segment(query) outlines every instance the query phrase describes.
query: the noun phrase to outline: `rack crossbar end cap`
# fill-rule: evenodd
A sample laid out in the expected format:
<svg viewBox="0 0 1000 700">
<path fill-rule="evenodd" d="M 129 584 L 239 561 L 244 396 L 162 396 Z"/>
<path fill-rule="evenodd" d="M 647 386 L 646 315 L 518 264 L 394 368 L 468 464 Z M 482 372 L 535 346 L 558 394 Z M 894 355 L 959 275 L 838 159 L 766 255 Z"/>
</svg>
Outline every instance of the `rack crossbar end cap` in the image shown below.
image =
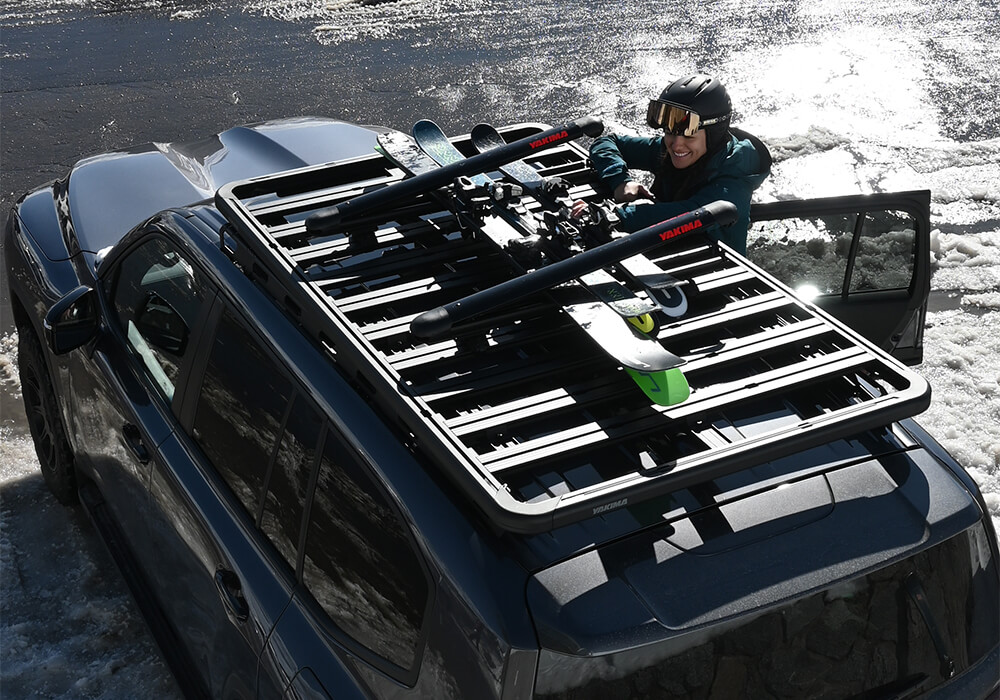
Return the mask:
<svg viewBox="0 0 1000 700">
<path fill-rule="evenodd" d="M 410 330 L 413 335 L 424 338 L 428 338 L 440 335 L 451 329 L 453 324 L 448 310 L 444 307 L 438 307 L 422 313 L 412 320 L 410 326 Z"/>
<path fill-rule="evenodd" d="M 595 138 L 601 135 L 604 130 L 603 122 L 598 118 L 591 116 L 587 116 L 576 120 L 575 123 L 586 136 Z"/>
<path fill-rule="evenodd" d="M 314 213 L 308 216 L 305 220 L 306 229 L 310 231 L 324 231 L 336 226 L 340 223 L 342 217 L 339 209 L 336 205 Z"/>
<path fill-rule="evenodd" d="M 733 203 L 723 200 L 717 200 L 706 205 L 702 208 L 712 217 L 712 222 L 720 226 L 728 226 L 736 222 L 739 214 L 737 208 Z"/>
</svg>

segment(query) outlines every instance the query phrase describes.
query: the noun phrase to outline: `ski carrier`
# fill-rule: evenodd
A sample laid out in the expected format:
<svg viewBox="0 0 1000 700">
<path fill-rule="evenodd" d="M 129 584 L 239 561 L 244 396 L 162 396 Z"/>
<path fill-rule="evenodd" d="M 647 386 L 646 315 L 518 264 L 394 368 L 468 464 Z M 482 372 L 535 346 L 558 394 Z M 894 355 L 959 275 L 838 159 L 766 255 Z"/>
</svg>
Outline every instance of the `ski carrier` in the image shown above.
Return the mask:
<svg viewBox="0 0 1000 700">
<path fill-rule="evenodd" d="M 367 156 L 228 184 L 217 193 L 216 204 L 228 221 L 221 242 L 245 272 L 263 286 L 354 384 L 397 427 L 403 441 L 435 465 L 500 529 L 531 534 L 599 515 L 920 413 L 927 407 L 931 390 L 923 379 L 735 253 L 696 229 L 647 252 L 646 256 L 685 286 L 689 308 L 679 318 L 662 318 L 654 339 L 682 359 L 691 396 L 676 406 L 653 405 L 628 376 L 563 310 L 565 285 L 502 305 L 455 326 L 448 334 L 425 339 L 411 332 L 411 321 L 425 313 L 518 276 L 513 260 L 474 235 L 476 226 L 500 227 L 513 234 L 525 233 L 488 206 L 472 213 L 454 205 L 464 179 L 425 192 L 410 187 L 406 195 L 327 226 L 307 226 L 308 219 L 368 193 L 415 180 L 379 152 Z M 601 199 L 585 150 L 574 142 L 547 143 L 524 159 L 546 178 L 562 178 L 574 199 Z M 526 193 L 516 205 L 538 220 L 560 215 Z M 521 124 L 500 130 L 508 142 L 547 132 L 547 125 Z M 466 155 L 475 155 L 469 137 L 452 139 Z M 502 181 L 497 164 L 489 175 Z"/>
</svg>

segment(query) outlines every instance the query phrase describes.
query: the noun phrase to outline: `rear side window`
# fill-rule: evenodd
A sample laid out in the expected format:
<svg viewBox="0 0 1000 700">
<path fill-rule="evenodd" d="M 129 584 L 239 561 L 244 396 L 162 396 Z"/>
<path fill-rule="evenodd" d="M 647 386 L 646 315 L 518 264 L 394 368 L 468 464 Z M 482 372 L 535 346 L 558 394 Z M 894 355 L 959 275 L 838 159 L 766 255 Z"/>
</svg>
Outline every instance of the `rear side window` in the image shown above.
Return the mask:
<svg viewBox="0 0 1000 700">
<path fill-rule="evenodd" d="M 198 400 L 193 427 L 193 437 L 241 502 L 249 515 L 255 520 L 268 466 L 275 448 L 292 392 L 291 382 L 249 331 L 240 324 L 227 309 L 220 320 Z"/>
<path fill-rule="evenodd" d="M 355 640 L 379 656 L 404 669 L 411 669 L 417 657 L 423 615 L 429 594 L 426 576 L 400 516 L 363 467 L 331 431 L 326 441 L 314 494 L 305 549 L 303 579 L 305 586 L 337 626 Z"/>
<path fill-rule="evenodd" d="M 410 671 L 415 665 L 420 646 L 423 617 L 431 594 L 428 578 L 405 521 L 364 464 L 319 411 L 299 390 L 279 364 L 228 308 L 222 312 L 209 355 L 193 421 L 192 437 L 293 572 L 299 565 L 302 582 L 333 623 L 348 637 L 396 667 Z M 309 521 L 303 534 L 304 515 Z"/>
</svg>

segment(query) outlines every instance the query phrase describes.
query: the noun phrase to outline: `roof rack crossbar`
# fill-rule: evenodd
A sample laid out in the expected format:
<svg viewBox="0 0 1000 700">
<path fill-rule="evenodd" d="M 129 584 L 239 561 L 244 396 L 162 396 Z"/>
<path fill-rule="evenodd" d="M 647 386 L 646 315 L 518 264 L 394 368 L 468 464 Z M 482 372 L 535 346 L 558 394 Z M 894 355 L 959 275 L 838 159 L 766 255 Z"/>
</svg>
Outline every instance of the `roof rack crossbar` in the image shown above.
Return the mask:
<svg viewBox="0 0 1000 700">
<path fill-rule="evenodd" d="M 674 338 L 715 328 L 723 321 L 734 322 L 794 305 L 794 300 L 778 292 L 767 292 L 762 294 L 730 301 L 717 310 L 689 319 L 679 320 L 661 327 L 658 336 L 661 341 L 669 342 Z"/>
<path fill-rule="evenodd" d="M 546 414 L 568 406 L 579 406 L 604 400 L 620 392 L 620 384 L 613 377 L 601 376 L 584 383 L 560 387 L 526 397 L 521 397 L 513 401 L 467 412 L 447 421 L 447 425 L 459 435 L 480 431 L 485 423 L 511 422 Z"/>
<path fill-rule="evenodd" d="M 675 407 L 654 406 L 652 410 L 671 420 L 703 420 L 710 411 L 752 400 L 759 401 L 765 393 L 774 393 L 821 379 L 826 375 L 836 377 L 858 367 L 868 359 L 855 350 L 849 349 L 833 354 L 837 357 L 817 358 L 807 363 L 813 367 L 806 378 L 802 377 L 802 368 L 783 367 L 760 375 L 753 387 L 734 389 L 734 383 L 719 384 L 701 392 L 693 388 L 691 399 Z M 650 429 L 649 423 L 658 421 L 652 414 L 638 420 L 632 415 L 617 417 L 613 428 L 606 424 L 586 423 L 558 433 L 538 438 L 480 455 L 483 462 L 496 474 L 524 462 L 522 456 L 530 451 L 532 461 L 556 454 L 549 449 L 553 446 L 585 445 L 639 435 Z"/>
</svg>

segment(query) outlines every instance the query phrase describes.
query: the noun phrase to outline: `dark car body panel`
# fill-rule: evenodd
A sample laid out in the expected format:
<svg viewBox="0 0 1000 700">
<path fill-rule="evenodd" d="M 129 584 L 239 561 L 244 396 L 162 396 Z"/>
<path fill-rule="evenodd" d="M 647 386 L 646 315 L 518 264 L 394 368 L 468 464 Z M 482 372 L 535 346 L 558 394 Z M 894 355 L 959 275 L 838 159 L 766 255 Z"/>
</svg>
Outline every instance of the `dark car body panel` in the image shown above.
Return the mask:
<svg viewBox="0 0 1000 700">
<path fill-rule="evenodd" d="M 675 631 L 695 628 L 772 605 L 787 596 L 789 590 L 810 590 L 832 579 L 850 579 L 920 550 L 929 548 L 975 525 L 981 518 L 977 503 L 924 451 L 890 453 L 880 460 L 869 460 L 789 483 L 784 490 L 767 492 L 699 511 L 696 515 L 670 520 L 641 534 L 580 556 L 599 558 L 608 576 L 607 583 L 589 588 L 580 570 L 593 570 L 571 559 L 536 575 L 529 589 L 529 601 L 546 648 L 584 653 L 607 653 L 636 622 L 619 616 L 619 610 L 608 604 L 629 591 L 639 600 L 639 608 L 653 613 L 652 625 Z M 551 607 L 544 590 L 566 593 L 569 581 L 574 581 L 574 594 L 569 598 L 579 612 Z M 594 610 L 609 610 L 608 629 L 602 630 L 592 619 Z M 774 536 L 794 529 L 799 537 L 785 539 L 783 546 L 775 547 Z M 655 551 L 656 556 L 635 561 L 636 551 Z M 573 629 L 588 636 L 571 644 Z M 602 585 L 614 587 L 613 593 L 601 592 Z M 546 630 L 557 630 L 556 637 L 548 637 Z M 928 501 L 932 491 L 937 496 L 933 505 Z M 555 614 L 558 624 L 547 620 Z"/>
<path fill-rule="evenodd" d="M 664 697 L 728 690 L 722 680 L 743 676 L 750 688 L 764 687 L 799 659 L 811 623 L 813 644 L 825 624 L 875 610 L 863 629 L 902 628 L 911 648 L 870 634 L 858 648 L 870 665 L 892 652 L 900 662 L 878 675 L 878 692 L 904 692 L 912 671 L 925 674 L 908 689 L 937 698 L 961 687 L 985 697 L 997 659 L 998 546 L 985 503 L 970 476 L 912 420 L 896 422 L 538 534 L 503 532 L 460 492 L 399 420 L 374 401 L 366 379 L 330 362 L 329 347 L 304 333 L 302 319 L 235 261 L 225 241 L 228 222 L 209 200 L 226 183 L 371 154 L 376 131 L 331 120 L 304 118 L 233 129 L 195 143 L 150 145 L 85 159 L 65 179 L 29 193 L 17 203 L 3 236 L 19 333 L 43 333 L 43 320 L 54 303 L 82 284 L 98 302 L 101 328 L 90 342 L 64 354 L 45 353 L 87 498 L 100 532 L 116 541 L 125 576 L 164 623 L 153 628 L 187 694 L 193 697 L 496 698 L 564 697 L 584 685 L 598 698 L 659 682 Z M 211 355 L 224 316 L 243 328 L 292 387 L 286 417 L 303 399 L 323 420 L 313 462 L 333 443 L 370 477 L 417 563 L 399 587 L 423 591 L 412 664 L 399 665 L 344 632 L 304 583 L 305 553 L 292 562 L 262 531 L 264 501 L 250 514 L 208 458 L 197 428 Z M 111 303 L 116 276 L 130 255 L 154 236 L 168 243 L 210 290 L 188 331 L 185 355 L 169 399 L 131 351 Z M 908 324 L 922 325 L 927 289 L 923 194 L 847 199 L 756 208 L 757 221 L 884 207 L 913 214 L 917 255 L 907 290 L 880 290 L 874 303 L 896 321 L 871 329 L 889 349 Z M 863 320 L 871 297 L 853 293 L 847 286 L 831 312 L 850 323 Z M 673 681 L 628 675 L 652 657 Z M 762 642 L 775 648 L 756 668 L 733 659 L 750 656 Z M 927 615 L 906 597 L 907 585 L 928 593 Z M 971 573 L 939 587 L 944 563 Z M 878 619 L 878 602 L 890 600 L 899 619 Z M 295 546 L 305 547 L 311 538 L 306 511 Z M 944 655 L 954 662 L 954 679 L 938 670 Z M 919 359 L 920 328 L 906 359 Z M 928 630 L 940 624 L 943 647 Z M 964 601 L 962 610 L 941 602 Z"/>
<path fill-rule="evenodd" d="M 229 182 L 373 152 L 375 141 L 373 132 L 351 124 L 314 118 L 284 120 L 248 127 L 237 127 L 210 138 L 192 142 L 150 144 L 84 159 L 75 165 L 56 199 L 65 210 L 72 213 L 73 239 L 60 246 L 57 241 L 40 242 L 51 260 L 72 256 L 78 249 L 93 252 L 117 243 L 128 231 L 158 212 L 211 199 L 218 188 Z M 51 221 L 37 221 L 27 223 L 28 230 L 57 232 Z"/>
</svg>

